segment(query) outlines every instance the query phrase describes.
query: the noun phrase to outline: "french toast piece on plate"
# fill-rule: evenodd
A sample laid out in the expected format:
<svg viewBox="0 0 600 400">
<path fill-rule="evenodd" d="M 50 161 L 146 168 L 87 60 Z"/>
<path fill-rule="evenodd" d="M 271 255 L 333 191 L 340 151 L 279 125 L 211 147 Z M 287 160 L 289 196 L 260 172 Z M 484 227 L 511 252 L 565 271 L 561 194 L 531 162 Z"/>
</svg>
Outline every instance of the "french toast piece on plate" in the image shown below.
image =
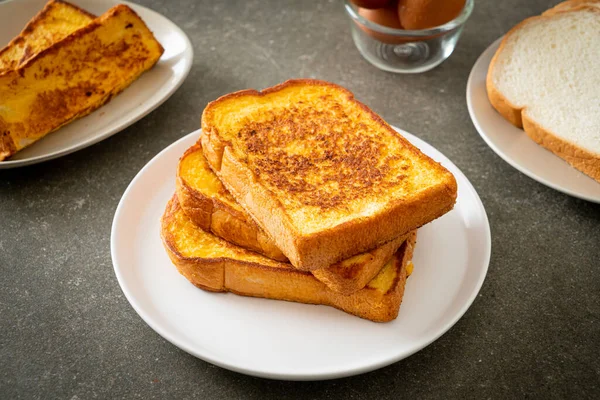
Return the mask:
<svg viewBox="0 0 600 400">
<path fill-rule="evenodd" d="M 17 69 L 6 71 L 0 74 L 0 161 L 12 155 L 60 127 L 97 109 L 126 88 L 144 72 L 154 66 L 163 52 L 163 48 L 139 16 L 127 5 L 117 5 L 87 25 L 38 53 Z"/>
<path fill-rule="evenodd" d="M 208 104 L 203 113 L 201 143 L 208 163 L 235 199 L 267 233 L 295 267 L 305 270 L 321 269 L 357 254 L 372 250 L 433 220 L 453 208 L 457 193 L 456 180 L 448 170 L 422 153 L 367 107 L 356 100 L 348 90 L 327 82 L 312 80 L 292 80 L 262 91 L 246 90 L 224 96 Z"/>
<path fill-rule="evenodd" d="M 299 270 L 289 264 L 276 261 L 234 245 L 211 234 L 197 227 L 183 211 L 179 205 L 176 195 L 172 197 L 167 206 L 161 222 L 161 234 L 165 248 L 170 258 L 182 275 L 196 286 L 202 289 L 217 292 L 231 292 L 239 295 L 331 306 L 362 318 L 378 322 L 388 322 L 397 317 L 404 292 L 408 269 L 412 269 L 411 260 L 416 237 L 415 232 L 411 235 L 379 273 L 365 288 L 349 296 L 334 292 L 308 272 Z"/>
<path fill-rule="evenodd" d="M 35 17 L 30 20 L 20 34 L 16 37 L 6 46 L 0 50 L 0 73 L 11 69 L 15 69 L 44 49 L 57 42 L 79 29 L 89 24 L 96 17 L 84 10 L 74 5 L 62 0 L 51 0 L 45 6 Z"/>
</svg>

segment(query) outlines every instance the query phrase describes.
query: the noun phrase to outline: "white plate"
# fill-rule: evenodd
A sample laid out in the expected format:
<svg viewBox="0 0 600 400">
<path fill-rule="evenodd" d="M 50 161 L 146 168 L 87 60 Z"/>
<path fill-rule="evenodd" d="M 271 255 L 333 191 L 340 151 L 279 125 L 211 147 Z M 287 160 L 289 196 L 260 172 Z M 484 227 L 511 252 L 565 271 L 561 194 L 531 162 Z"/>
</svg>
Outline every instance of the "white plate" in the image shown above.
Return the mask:
<svg viewBox="0 0 600 400">
<path fill-rule="evenodd" d="M 600 203 L 600 184 L 591 178 L 572 167 L 566 162 L 534 142 L 523 130 L 512 125 L 495 111 L 488 100 L 485 82 L 489 64 L 499 45 L 502 37 L 487 48 L 481 55 L 474 65 L 468 80 L 466 94 L 468 109 L 472 120 L 478 132 L 491 149 L 509 164 L 531 178 L 545 185 L 569 195 L 590 201 Z"/>
<path fill-rule="evenodd" d="M 487 272 L 491 248 L 490 230 L 485 210 L 474 188 L 460 170 L 438 151 L 415 136 L 402 132 L 412 143 L 453 172 L 458 182 L 458 200 L 453 211 L 420 229 L 414 259 L 415 269 L 407 283 L 404 299 L 397 319 L 388 323 L 373 323 L 326 306 L 318 306 L 206 292 L 190 284 L 173 266 L 163 248 L 159 235 L 159 221 L 167 202 L 174 192 L 174 175 L 179 156 L 198 139 L 200 131 L 196 131 L 174 143 L 151 160 L 132 181 L 119 203 L 112 226 L 111 249 L 115 272 L 124 294 L 137 312 L 157 333 L 186 352 L 219 366 L 246 374 L 277 379 L 300 380 L 330 379 L 367 372 L 403 359 L 423 348 L 438 338 L 457 322 L 470 306 L 480 289 Z"/>
<path fill-rule="evenodd" d="M 172 95 L 185 79 L 192 65 L 193 55 L 191 44 L 185 33 L 167 18 L 145 7 L 127 2 L 112 0 L 72 0 L 71 2 L 96 15 L 100 15 L 116 4 L 125 3 L 134 9 L 145 22 L 166 50 L 157 64 L 111 101 L 92 113 L 61 128 L 21 151 L 6 161 L 0 162 L 0 169 L 18 167 L 37 163 L 62 156 L 92 145 L 120 131 L 136 122 L 156 108 Z M 42 9 L 47 0 L 13 0 L 0 4 L 0 47 L 6 45 L 14 36 L 18 35 L 29 19 Z"/>
</svg>

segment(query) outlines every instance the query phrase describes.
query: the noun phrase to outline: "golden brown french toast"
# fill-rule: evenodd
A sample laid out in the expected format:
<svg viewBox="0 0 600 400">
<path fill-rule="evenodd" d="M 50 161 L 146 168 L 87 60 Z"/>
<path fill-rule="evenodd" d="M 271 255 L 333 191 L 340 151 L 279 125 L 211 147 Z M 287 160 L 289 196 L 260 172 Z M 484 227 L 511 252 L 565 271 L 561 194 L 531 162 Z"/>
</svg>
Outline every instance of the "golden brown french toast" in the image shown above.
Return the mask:
<svg viewBox="0 0 600 400">
<path fill-rule="evenodd" d="M 418 150 L 366 106 L 354 99 L 351 92 L 334 84 L 313 80 L 292 80 L 262 91 L 246 90 L 226 95 L 208 104 L 203 113 L 201 141 L 208 163 L 235 199 L 269 235 L 294 266 L 304 270 L 322 269 L 351 256 L 371 250 L 427 223 L 452 209 L 457 196 L 457 184 L 451 173 Z"/>
<path fill-rule="evenodd" d="M 15 69 L 26 62 L 30 58 L 44 49 L 57 42 L 79 29 L 87 25 L 92 22 L 95 16 L 76 6 L 67 2 L 59 0 L 50 0 L 40 12 L 31 20 L 28 23 L 19 35 L 12 40 L 7 46 L 0 50 L 0 73 L 11 69 Z"/>
<path fill-rule="evenodd" d="M 202 151 L 202 145 L 198 143 L 187 150 L 181 158 L 177 169 L 176 191 L 180 205 L 191 220 L 204 230 L 241 247 L 252 250 L 279 261 L 288 261 L 268 236 L 252 219 L 227 191 L 208 165 Z M 374 278 L 406 239 L 404 235 L 368 252 L 357 255 L 341 261 L 327 268 L 311 271 L 315 277 L 324 283 L 332 290 L 347 295 L 364 288 L 366 284 Z"/>
<path fill-rule="evenodd" d="M 187 150 L 180 159 L 177 170 L 176 191 L 180 204 L 191 220 L 203 229 L 237 245 L 259 253 L 278 261 L 287 261 L 287 257 L 278 249 L 274 243 L 264 232 L 247 214 L 227 191 L 208 165 L 202 151 L 201 144 L 196 144 Z"/>
<path fill-rule="evenodd" d="M 0 74 L 0 161 L 71 121 L 86 115 L 104 104 L 127 87 L 145 71 L 151 68 L 158 60 L 163 52 L 162 46 L 157 42 L 152 33 L 134 11 L 126 5 L 117 5 L 84 27 L 38 53 L 20 67 Z"/>
<path fill-rule="evenodd" d="M 282 300 L 311 304 L 321 304 L 331 306 L 366 319 L 378 322 L 390 321 L 397 317 L 404 291 L 407 275 L 407 267 L 411 261 L 416 236 L 412 234 L 380 272 L 365 288 L 349 296 L 342 295 L 329 289 L 308 272 L 296 269 L 291 264 L 278 262 L 236 246 L 198 228 L 183 211 L 179 205 L 176 195 L 172 197 L 167 206 L 161 222 L 161 234 L 165 248 L 172 261 L 183 276 L 199 288 L 216 292 L 232 292 L 240 295 Z"/>
</svg>

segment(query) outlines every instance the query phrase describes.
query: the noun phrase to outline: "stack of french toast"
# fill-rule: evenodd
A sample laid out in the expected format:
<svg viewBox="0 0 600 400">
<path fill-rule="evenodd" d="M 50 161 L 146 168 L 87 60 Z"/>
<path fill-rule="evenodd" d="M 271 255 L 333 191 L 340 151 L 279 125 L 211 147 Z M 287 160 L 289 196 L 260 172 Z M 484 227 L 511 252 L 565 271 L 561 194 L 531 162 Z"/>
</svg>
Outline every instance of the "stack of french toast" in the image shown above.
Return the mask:
<svg viewBox="0 0 600 400">
<path fill-rule="evenodd" d="M 412 273 L 412 257 L 416 242 L 416 229 L 453 209 L 457 194 L 456 180 L 448 170 L 422 153 L 344 88 L 327 82 L 312 80 L 292 80 L 262 91 L 246 90 L 226 95 L 208 104 L 202 115 L 202 132 L 198 142 L 181 156 L 176 173 L 176 193 L 168 203 L 161 222 L 161 234 L 167 253 L 181 274 L 200 289 L 217 292 L 231 292 L 241 295 L 331 306 L 368 320 L 384 322 L 397 318 L 408 275 Z"/>
</svg>

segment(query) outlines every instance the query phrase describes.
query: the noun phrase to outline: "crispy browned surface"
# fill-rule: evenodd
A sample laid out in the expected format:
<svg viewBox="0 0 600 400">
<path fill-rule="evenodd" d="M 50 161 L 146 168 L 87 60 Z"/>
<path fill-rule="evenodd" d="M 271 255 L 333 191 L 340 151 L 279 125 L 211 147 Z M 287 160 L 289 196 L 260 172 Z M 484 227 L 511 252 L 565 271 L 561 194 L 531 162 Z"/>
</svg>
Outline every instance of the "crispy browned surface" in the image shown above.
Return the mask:
<svg viewBox="0 0 600 400">
<path fill-rule="evenodd" d="M 92 22 L 95 16 L 80 8 L 65 1 L 59 0 L 51 0 L 45 6 L 35 17 L 30 20 L 20 34 L 11 41 L 7 46 L 0 50 L 0 73 L 20 66 L 40 51 L 61 40 L 68 35 Z"/>
<path fill-rule="evenodd" d="M 269 120 L 262 122 L 249 121 L 238 133 L 238 139 L 247 164 L 252 166 L 254 175 L 261 177 L 261 182 L 267 186 L 286 193 L 298 207 L 305 206 L 315 206 L 321 209 L 342 208 L 349 202 L 367 195 L 384 195 L 391 187 L 409 184 L 404 175 L 394 176 L 387 175 L 391 163 L 401 157 L 395 154 L 384 154 L 386 144 L 383 140 L 375 141 L 358 135 L 348 140 L 348 131 L 357 131 L 359 122 L 344 117 L 342 111 L 334 104 L 332 113 L 307 107 L 303 108 L 291 107 L 273 112 Z M 316 132 L 309 149 L 302 149 L 302 154 L 289 154 L 285 147 L 291 142 L 302 141 L 307 132 Z M 326 133 L 320 129 L 333 125 L 339 128 Z"/>
<path fill-rule="evenodd" d="M 572 166 L 600 182 L 600 159 L 597 155 L 584 148 L 579 147 L 557 136 L 527 116 L 527 107 L 518 107 L 508 100 L 495 86 L 492 79 L 493 71 L 496 61 L 503 50 L 510 36 L 520 29 L 524 25 L 536 19 L 545 18 L 550 18 L 560 13 L 575 11 L 585 8 L 590 8 L 600 12 L 600 0 L 569 0 L 559 4 L 540 15 L 525 19 L 511 29 L 505 36 L 490 63 L 486 80 L 486 87 L 489 101 L 494 108 L 506 119 L 518 128 L 522 128 L 529 137 L 542 146 L 566 161 Z"/>
<path fill-rule="evenodd" d="M 237 245 L 259 253 L 278 261 L 287 261 L 287 257 L 279 250 L 273 242 L 239 206 L 214 175 L 208 166 L 202 153 L 201 145 L 197 144 L 186 151 L 179 161 L 176 182 L 176 191 L 180 204 L 191 220 L 203 229 Z M 207 178 L 212 178 L 211 187 L 207 186 Z M 212 186 L 216 186 L 216 190 L 210 191 Z"/>
<path fill-rule="evenodd" d="M 221 292 L 231 292 L 241 295 L 306 303 L 328 305 L 363 318 L 378 322 L 386 322 L 396 318 L 403 295 L 407 276 L 406 266 L 411 259 L 415 240 L 414 234 L 402 246 L 378 276 L 363 289 L 348 297 L 332 291 L 307 272 L 298 270 L 289 264 L 274 261 L 238 247 L 216 237 L 196 227 L 183 212 L 175 195 L 167 206 L 161 222 L 161 235 L 167 253 L 181 274 L 196 286 L 206 290 Z"/>
<path fill-rule="evenodd" d="M 108 101 L 127 87 L 141 74 L 152 67 L 161 56 L 163 49 L 148 28 L 132 9 L 124 5 L 114 7 L 86 26 L 35 55 L 24 65 L 16 70 L 10 70 L 0 75 L 0 148 L 0 161 L 72 120 L 86 115 Z"/>
<path fill-rule="evenodd" d="M 232 195 L 264 230 L 297 268 L 309 270 L 321 269 L 357 254 L 371 250 L 440 216 L 452 208 L 456 198 L 456 180 L 447 170 L 424 155 L 345 89 L 326 82 L 310 80 L 293 80 L 260 92 L 248 90 L 224 96 L 208 105 L 203 113 L 201 142 L 208 162 Z"/>
<path fill-rule="evenodd" d="M 176 183 L 176 191 L 180 205 L 189 218 L 201 228 L 241 247 L 252 250 L 276 260 L 287 261 L 275 244 L 252 219 L 226 190 L 209 167 L 203 154 L 201 144 L 196 144 L 186 151 L 179 161 Z M 327 268 L 312 271 L 313 275 L 333 290 L 347 295 L 362 289 L 381 269 L 406 239 L 405 235 L 391 241 L 376 249 L 339 262 Z"/>
</svg>

